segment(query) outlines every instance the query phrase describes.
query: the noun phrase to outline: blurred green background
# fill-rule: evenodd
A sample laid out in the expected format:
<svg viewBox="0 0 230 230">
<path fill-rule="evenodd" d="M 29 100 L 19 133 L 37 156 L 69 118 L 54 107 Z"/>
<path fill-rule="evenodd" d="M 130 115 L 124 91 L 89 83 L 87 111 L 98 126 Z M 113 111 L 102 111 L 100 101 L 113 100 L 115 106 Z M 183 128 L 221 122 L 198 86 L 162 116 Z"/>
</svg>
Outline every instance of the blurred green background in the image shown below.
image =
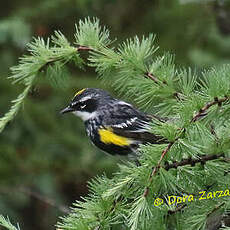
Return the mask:
<svg viewBox="0 0 230 230">
<path fill-rule="evenodd" d="M 85 134 L 83 122 L 72 115 L 61 116 L 58 111 L 65 106 L 76 91 L 84 87 L 100 87 L 112 91 L 109 87 L 102 84 L 92 69 L 80 71 L 72 65 L 65 69 L 69 80 L 63 81 L 63 85 L 56 85 L 41 74 L 37 83 L 26 100 L 23 108 L 17 116 L 0 135 L 0 214 L 8 215 L 14 223 L 19 222 L 22 230 L 32 229 L 36 230 L 53 228 L 59 216 L 65 215 L 68 211 L 68 207 L 77 199 L 87 194 L 87 185 L 86 181 L 95 176 L 105 173 L 110 177 L 117 169 L 117 160 L 104 154 L 91 145 Z M 0 117 L 10 108 L 10 102 L 24 89 L 19 85 L 13 85 L 7 78 L 10 74 L 10 67 L 17 64 L 19 56 L 26 53 L 26 44 L 31 41 L 33 37 L 41 36 L 45 38 L 53 34 L 53 30 L 61 30 L 72 43 L 74 39 L 74 26 L 81 18 L 97 16 L 102 24 L 107 26 L 111 32 L 111 37 L 117 37 L 117 43 L 129 37 L 151 33 L 156 34 L 156 44 L 160 46 L 159 54 L 165 51 L 175 54 L 175 60 L 178 66 L 190 66 L 197 70 L 230 62 L 230 1 L 224 0 L 219 1 L 177 0 L 172 1 L 166 0 L 129 0 L 40 0 L 35 1 L 23 0 L 19 1 L 10 0 L 1 2 L 0 18 Z"/>
</svg>

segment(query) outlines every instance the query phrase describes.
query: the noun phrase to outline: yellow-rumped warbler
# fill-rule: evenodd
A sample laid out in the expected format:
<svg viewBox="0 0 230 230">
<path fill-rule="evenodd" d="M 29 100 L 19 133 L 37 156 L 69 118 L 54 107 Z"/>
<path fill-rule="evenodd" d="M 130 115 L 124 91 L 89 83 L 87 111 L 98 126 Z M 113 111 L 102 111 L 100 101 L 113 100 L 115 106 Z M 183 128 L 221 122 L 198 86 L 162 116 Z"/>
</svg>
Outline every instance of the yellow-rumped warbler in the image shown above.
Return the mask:
<svg viewBox="0 0 230 230">
<path fill-rule="evenodd" d="M 150 127 L 149 124 L 153 118 L 136 109 L 130 104 L 114 98 L 107 92 L 103 90 L 94 88 L 87 88 L 81 90 L 74 95 L 74 97 L 68 106 L 61 111 L 62 114 L 71 112 L 82 119 L 85 123 L 86 131 L 91 140 L 97 147 L 106 152 L 113 155 L 136 155 L 138 146 L 145 143 L 156 143 L 158 144 L 165 143 L 164 139 L 149 132 Z"/>
</svg>

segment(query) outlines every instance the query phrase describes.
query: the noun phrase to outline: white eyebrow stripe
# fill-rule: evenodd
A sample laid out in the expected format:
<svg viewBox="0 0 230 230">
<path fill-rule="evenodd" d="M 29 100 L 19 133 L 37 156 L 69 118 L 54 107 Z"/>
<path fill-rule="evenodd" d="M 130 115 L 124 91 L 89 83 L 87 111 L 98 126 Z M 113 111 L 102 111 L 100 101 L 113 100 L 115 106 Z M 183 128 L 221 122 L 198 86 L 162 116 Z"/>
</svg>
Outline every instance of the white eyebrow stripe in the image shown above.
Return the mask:
<svg viewBox="0 0 230 230">
<path fill-rule="evenodd" d="M 79 100 L 80 102 L 84 102 L 92 98 L 91 96 L 86 96 L 84 97 Z"/>
</svg>

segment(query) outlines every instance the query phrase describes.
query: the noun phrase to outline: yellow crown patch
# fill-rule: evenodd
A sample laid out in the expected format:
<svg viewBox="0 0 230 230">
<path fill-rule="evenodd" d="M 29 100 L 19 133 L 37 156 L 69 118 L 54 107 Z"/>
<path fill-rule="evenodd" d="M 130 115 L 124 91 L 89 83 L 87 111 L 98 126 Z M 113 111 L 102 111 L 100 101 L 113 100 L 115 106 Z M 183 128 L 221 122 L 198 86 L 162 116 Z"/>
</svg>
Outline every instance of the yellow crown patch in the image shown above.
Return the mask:
<svg viewBox="0 0 230 230">
<path fill-rule="evenodd" d="M 83 93 L 86 89 L 87 88 L 84 88 L 79 91 L 75 93 L 74 97 L 79 95 Z"/>
</svg>

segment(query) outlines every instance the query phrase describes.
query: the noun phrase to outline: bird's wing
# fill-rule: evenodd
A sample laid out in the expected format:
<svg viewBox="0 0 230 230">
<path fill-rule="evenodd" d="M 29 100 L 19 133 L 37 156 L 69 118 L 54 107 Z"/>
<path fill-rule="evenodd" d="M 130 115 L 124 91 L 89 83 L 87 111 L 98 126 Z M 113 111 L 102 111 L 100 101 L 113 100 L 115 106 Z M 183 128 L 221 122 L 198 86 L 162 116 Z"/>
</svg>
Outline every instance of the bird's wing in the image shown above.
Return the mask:
<svg viewBox="0 0 230 230">
<path fill-rule="evenodd" d="M 105 126 L 109 128 L 117 135 L 125 137 L 136 141 L 142 143 L 147 143 L 145 142 L 154 143 L 165 143 L 165 139 L 164 141 L 163 138 L 153 134 L 149 131 L 150 127 L 149 123 L 153 119 L 149 116 L 141 112 L 134 108 L 130 105 L 126 103 L 121 102 L 120 104 L 116 104 L 113 108 L 113 110 L 111 114 L 110 119 L 106 120 L 105 125 Z"/>
</svg>

